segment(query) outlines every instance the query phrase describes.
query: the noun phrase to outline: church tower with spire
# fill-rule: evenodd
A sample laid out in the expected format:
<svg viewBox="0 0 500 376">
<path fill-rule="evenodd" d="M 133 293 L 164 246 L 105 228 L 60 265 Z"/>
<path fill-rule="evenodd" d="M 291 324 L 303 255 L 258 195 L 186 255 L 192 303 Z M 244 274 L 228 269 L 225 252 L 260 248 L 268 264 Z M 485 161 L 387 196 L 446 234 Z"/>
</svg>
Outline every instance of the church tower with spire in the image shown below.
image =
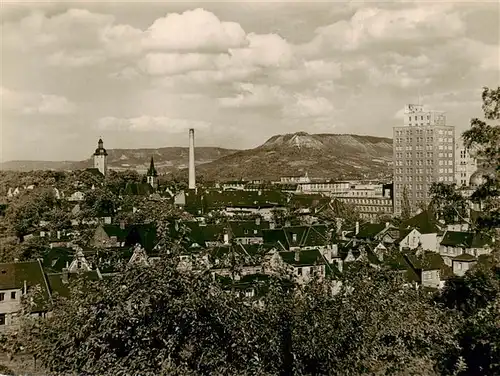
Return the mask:
<svg viewBox="0 0 500 376">
<path fill-rule="evenodd" d="M 150 166 L 147 172 L 147 183 L 149 184 L 155 189 L 157 188 L 158 184 L 157 176 L 158 176 L 156 169 L 155 169 L 153 157 L 151 157 Z"/>
<path fill-rule="evenodd" d="M 100 138 L 98 142 L 98 146 L 94 154 L 94 168 L 98 169 L 104 177 L 106 177 L 107 171 L 107 157 L 108 155 L 106 149 L 104 149 L 102 139 Z"/>
</svg>

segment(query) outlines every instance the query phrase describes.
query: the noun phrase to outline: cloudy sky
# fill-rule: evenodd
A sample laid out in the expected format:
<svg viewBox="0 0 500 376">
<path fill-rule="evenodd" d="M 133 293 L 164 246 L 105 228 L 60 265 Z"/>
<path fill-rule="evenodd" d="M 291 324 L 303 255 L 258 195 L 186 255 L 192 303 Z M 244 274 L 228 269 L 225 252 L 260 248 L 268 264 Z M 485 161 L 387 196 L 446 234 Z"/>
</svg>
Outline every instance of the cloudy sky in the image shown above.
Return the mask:
<svg viewBox="0 0 500 376">
<path fill-rule="evenodd" d="M 499 85 L 499 4 L 495 1 L 364 1 L 300 3 L 274 2 L 129 2 L 10 2 L 2 1 L 1 106 L 1 159 L 76 160 L 88 157 L 100 135 L 108 148 L 131 148 L 187 145 L 187 128 L 196 128 L 197 145 L 245 148 L 257 146 L 274 134 L 304 131 L 311 133 L 349 133 L 391 136 L 392 126 L 402 123 L 399 117 L 404 103 L 416 103 L 419 99 L 431 109 L 448 111 L 448 121 L 463 131 L 471 117 L 480 115 L 480 87 Z"/>
</svg>

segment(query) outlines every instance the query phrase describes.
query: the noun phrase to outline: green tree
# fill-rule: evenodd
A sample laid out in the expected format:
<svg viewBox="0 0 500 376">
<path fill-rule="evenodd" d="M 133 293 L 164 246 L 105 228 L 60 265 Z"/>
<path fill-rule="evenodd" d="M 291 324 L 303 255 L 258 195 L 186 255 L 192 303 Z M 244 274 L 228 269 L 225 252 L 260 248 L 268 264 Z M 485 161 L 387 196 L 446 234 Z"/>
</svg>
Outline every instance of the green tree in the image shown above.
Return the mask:
<svg viewBox="0 0 500 376">
<path fill-rule="evenodd" d="M 119 200 L 117 196 L 110 190 L 105 187 L 101 187 L 91 190 L 87 191 L 82 205 L 81 211 L 84 218 L 91 218 L 105 216 L 113 216 L 116 212 L 118 205 Z"/>
<path fill-rule="evenodd" d="M 411 218 L 412 210 L 408 193 L 408 189 L 406 185 L 403 187 L 402 196 L 402 208 L 401 217 L 402 221 L 405 221 Z"/>
<path fill-rule="evenodd" d="M 455 184 L 433 183 L 430 188 L 429 193 L 431 197 L 430 206 L 437 215 L 438 219 L 442 219 L 447 224 L 468 222 L 469 212 L 469 208 L 465 197 L 456 190 Z"/>
<path fill-rule="evenodd" d="M 24 236 L 35 230 L 41 220 L 48 212 L 52 210 L 56 203 L 56 201 L 53 190 L 49 189 L 36 189 L 31 191 L 27 191 L 12 201 L 6 211 L 6 220 L 12 232 L 22 240 Z"/>
<path fill-rule="evenodd" d="M 163 375 L 256 375 L 408 375 L 433 374 L 440 369 L 444 352 L 457 352 L 453 324 L 445 314 L 429 302 L 427 295 L 415 290 L 402 287 L 401 280 L 391 273 L 367 267 L 357 271 L 358 279 L 346 278 L 339 294 L 332 296 L 330 284 L 320 280 L 294 289 L 292 284 L 279 277 L 272 277 L 258 302 L 242 295 L 228 293 L 206 272 L 178 271 L 173 257 L 156 262 L 151 266 L 127 265 L 121 273 L 98 283 L 80 279 L 73 287 L 70 299 L 57 301 L 52 316 L 44 320 L 25 318 L 16 340 L 37 357 L 49 372 L 63 374 L 111 375 L 122 374 Z"/>
<path fill-rule="evenodd" d="M 481 211 L 478 222 L 478 226 L 485 230 L 489 230 L 500 227 L 500 127 L 499 123 L 500 117 L 500 86 L 493 90 L 485 87 L 482 93 L 484 121 L 477 118 L 471 119 L 471 128 L 464 132 L 462 136 L 465 144 L 470 150 L 474 152 L 478 160 L 478 166 L 484 173 L 485 182 L 474 193 L 471 198 L 473 202 L 481 203 Z"/>
</svg>

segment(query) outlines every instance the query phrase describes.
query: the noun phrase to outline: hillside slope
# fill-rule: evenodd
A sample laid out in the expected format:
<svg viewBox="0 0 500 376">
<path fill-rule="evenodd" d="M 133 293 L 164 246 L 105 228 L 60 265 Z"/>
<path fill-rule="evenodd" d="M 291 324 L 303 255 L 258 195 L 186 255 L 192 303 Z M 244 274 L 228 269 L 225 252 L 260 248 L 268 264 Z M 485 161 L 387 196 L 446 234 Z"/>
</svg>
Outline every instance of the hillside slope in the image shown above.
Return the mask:
<svg viewBox="0 0 500 376">
<path fill-rule="evenodd" d="M 392 140 L 387 138 L 342 134 L 315 134 L 311 135 L 303 132 L 292 134 L 276 135 L 257 148 L 235 152 L 199 167 L 198 171 L 208 179 L 255 179 L 259 178 L 272 179 L 288 175 L 302 175 L 307 172 L 311 177 L 333 178 L 337 179 L 348 178 L 375 178 L 390 175 L 390 163 L 392 159 Z"/>
</svg>

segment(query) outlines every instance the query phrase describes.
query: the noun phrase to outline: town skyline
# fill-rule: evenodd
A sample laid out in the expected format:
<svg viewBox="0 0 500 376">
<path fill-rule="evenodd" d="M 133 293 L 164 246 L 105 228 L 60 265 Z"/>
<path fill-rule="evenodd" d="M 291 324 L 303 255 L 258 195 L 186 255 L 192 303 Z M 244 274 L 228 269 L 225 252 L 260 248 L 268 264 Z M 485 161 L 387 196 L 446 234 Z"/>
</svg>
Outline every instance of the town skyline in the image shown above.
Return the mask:
<svg viewBox="0 0 500 376">
<path fill-rule="evenodd" d="M 303 3 L 187 3 L 135 5 L 125 2 L 118 5 L 75 2 L 39 3 L 9 3 L 2 7 L 2 145 L 0 152 L 2 160 L 79 160 L 88 156 L 89 146 L 102 136 L 107 148 L 152 148 L 188 145 L 188 128 L 196 128 L 197 145 L 244 149 L 256 147 L 274 135 L 294 132 L 361 134 L 391 137 L 392 127 L 401 124 L 404 104 L 420 102 L 435 110 L 446 111 L 449 124 L 456 126 L 458 134 L 468 127 L 470 118 L 481 115 L 481 87 L 497 84 L 499 75 L 499 37 L 490 31 L 498 24 L 499 7 L 497 3 L 431 2 L 416 1 L 408 3 L 385 2 Z"/>
</svg>

